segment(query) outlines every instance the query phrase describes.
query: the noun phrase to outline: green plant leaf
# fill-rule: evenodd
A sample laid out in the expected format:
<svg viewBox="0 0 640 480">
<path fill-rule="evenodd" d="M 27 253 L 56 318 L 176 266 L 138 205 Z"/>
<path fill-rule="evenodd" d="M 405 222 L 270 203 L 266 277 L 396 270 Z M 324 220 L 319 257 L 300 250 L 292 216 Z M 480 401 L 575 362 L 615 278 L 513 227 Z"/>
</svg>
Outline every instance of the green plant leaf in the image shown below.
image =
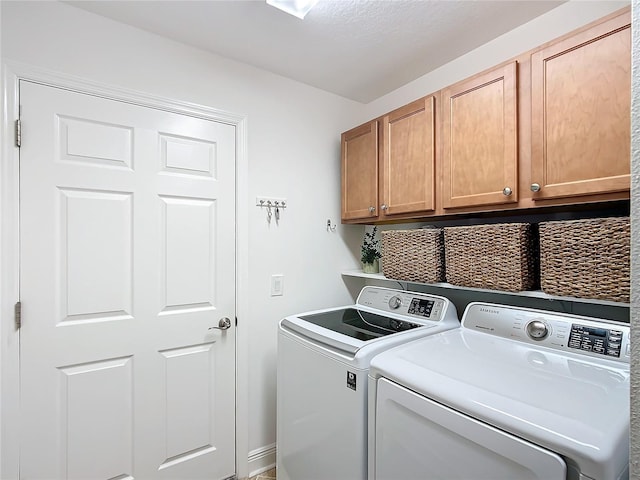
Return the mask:
<svg viewBox="0 0 640 480">
<path fill-rule="evenodd" d="M 377 230 L 377 226 L 373 226 L 375 227 L 369 232 L 365 232 L 363 242 L 361 248 L 361 261 L 364 263 L 373 263 L 374 261 L 382 256 L 379 250 L 379 239 L 376 238 Z"/>
</svg>

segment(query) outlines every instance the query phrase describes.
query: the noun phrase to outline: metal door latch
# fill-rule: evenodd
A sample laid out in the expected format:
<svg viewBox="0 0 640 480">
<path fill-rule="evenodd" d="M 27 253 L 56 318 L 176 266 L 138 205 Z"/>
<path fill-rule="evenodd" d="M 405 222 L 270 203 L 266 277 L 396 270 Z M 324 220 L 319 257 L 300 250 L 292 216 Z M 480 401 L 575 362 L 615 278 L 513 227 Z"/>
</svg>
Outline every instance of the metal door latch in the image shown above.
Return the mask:
<svg viewBox="0 0 640 480">
<path fill-rule="evenodd" d="M 225 317 L 224 317 L 219 320 L 219 322 L 218 326 L 214 326 L 209 328 L 209 330 L 215 329 L 224 330 L 222 331 L 229 329 L 231 326 L 231 322 L 229 318 Z"/>
</svg>

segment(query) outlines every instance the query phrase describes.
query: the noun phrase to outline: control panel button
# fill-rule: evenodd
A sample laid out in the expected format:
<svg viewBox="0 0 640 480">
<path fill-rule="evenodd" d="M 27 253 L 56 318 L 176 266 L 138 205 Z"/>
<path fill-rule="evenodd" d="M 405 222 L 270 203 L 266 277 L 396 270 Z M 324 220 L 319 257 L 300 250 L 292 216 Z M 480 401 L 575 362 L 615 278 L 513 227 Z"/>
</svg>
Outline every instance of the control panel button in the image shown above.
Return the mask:
<svg viewBox="0 0 640 480">
<path fill-rule="evenodd" d="M 396 295 L 393 295 L 389 300 L 388 304 L 391 309 L 397 309 L 402 305 L 402 301 L 400 297 Z"/>
<path fill-rule="evenodd" d="M 527 333 L 529 337 L 535 340 L 542 340 L 548 336 L 549 330 L 547 326 L 543 321 L 539 320 L 533 320 L 527 324 L 526 329 Z"/>
</svg>

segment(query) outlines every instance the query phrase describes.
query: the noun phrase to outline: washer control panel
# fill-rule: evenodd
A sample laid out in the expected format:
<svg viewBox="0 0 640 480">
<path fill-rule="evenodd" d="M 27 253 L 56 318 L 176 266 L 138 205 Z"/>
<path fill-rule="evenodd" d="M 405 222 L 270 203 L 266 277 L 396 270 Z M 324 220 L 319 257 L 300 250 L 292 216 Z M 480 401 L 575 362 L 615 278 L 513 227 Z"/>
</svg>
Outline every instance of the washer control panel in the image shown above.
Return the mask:
<svg viewBox="0 0 640 480">
<path fill-rule="evenodd" d="M 468 305 L 462 317 L 462 327 L 493 335 L 551 348 L 608 359 L 630 362 L 630 328 L 628 324 L 593 318 L 525 308 L 476 302 Z"/>
<path fill-rule="evenodd" d="M 413 292 L 379 287 L 367 286 L 362 289 L 356 302 L 358 306 L 363 306 L 379 313 L 386 313 L 416 321 L 427 320 L 431 322 L 455 319 L 456 323 L 458 321 L 455 306 L 446 298 L 418 292 Z"/>
<path fill-rule="evenodd" d="M 423 317 L 430 318 L 436 304 L 435 300 L 416 297 L 412 297 L 409 306 L 408 310 L 408 314 L 415 315 Z M 442 308 L 439 305 L 437 309 L 438 311 Z"/>
</svg>

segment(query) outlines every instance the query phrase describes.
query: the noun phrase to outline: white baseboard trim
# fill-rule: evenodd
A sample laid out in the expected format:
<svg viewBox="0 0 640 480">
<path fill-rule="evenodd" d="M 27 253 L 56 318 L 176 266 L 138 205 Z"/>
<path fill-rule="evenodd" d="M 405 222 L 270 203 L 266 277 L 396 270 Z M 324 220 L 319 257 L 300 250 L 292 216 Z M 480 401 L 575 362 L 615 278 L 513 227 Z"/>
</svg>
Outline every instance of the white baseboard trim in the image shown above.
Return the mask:
<svg viewBox="0 0 640 480">
<path fill-rule="evenodd" d="M 274 443 L 269 445 L 250 451 L 248 455 L 249 477 L 252 477 L 276 467 L 276 443 Z"/>
</svg>

